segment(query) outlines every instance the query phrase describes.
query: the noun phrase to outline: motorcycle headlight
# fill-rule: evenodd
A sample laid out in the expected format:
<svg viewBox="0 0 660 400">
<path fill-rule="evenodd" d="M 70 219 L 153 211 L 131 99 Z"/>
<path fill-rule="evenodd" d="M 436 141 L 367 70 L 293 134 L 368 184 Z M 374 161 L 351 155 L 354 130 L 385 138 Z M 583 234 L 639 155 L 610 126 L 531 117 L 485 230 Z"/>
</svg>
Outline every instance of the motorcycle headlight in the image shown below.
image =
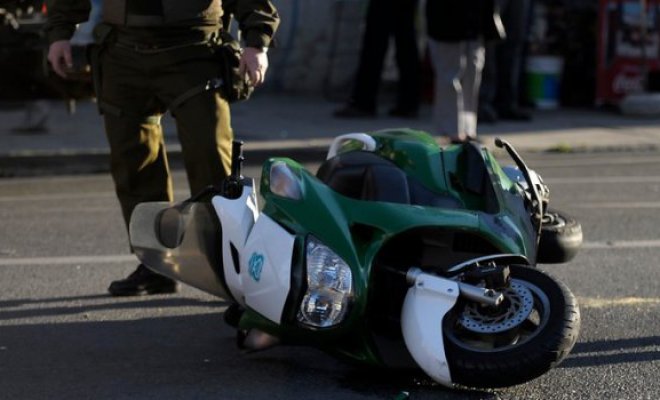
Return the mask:
<svg viewBox="0 0 660 400">
<path fill-rule="evenodd" d="M 284 161 L 278 161 L 271 164 L 269 176 L 270 182 L 269 186 L 271 192 L 279 196 L 290 199 L 297 200 L 301 199 L 302 195 L 302 190 L 299 178 Z"/>
<path fill-rule="evenodd" d="M 301 322 L 314 327 L 323 328 L 330 327 L 338 324 L 344 319 L 352 298 L 352 273 L 347 263 L 329 248 L 313 237 L 309 237 L 306 250 L 307 284 L 308 288 L 301 303 L 297 318 Z"/>
</svg>

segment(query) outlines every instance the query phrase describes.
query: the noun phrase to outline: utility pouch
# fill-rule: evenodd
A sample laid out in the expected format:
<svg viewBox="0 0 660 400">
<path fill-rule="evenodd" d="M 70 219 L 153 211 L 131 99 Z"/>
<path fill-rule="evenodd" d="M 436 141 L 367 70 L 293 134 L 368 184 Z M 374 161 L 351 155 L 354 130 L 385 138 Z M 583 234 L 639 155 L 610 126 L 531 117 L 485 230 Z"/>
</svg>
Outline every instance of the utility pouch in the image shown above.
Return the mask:
<svg viewBox="0 0 660 400">
<path fill-rule="evenodd" d="M 245 73 L 241 74 L 239 71 L 240 59 L 242 51 L 240 44 L 229 32 L 223 30 L 218 33 L 218 36 L 215 41 L 215 54 L 220 64 L 220 77 L 222 81 L 220 91 L 227 101 L 231 103 L 245 100 L 249 98 L 254 89 Z"/>
</svg>

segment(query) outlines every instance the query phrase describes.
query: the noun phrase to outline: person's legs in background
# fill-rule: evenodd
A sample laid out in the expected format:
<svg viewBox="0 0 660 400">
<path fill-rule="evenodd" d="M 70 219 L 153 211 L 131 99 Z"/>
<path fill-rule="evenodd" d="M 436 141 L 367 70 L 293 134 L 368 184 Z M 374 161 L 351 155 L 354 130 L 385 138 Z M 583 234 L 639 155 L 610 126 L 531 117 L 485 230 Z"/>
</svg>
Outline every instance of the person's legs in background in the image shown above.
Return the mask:
<svg viewBox="0 0 660 400">
<path fill-rule="evenodd" d="M 494 104 L 497 86 L 496 44 L 491 42 L 485 43 L 485 58 L 479 94 L 478 122 L 483 123 L 493 123 L 497 121 L 498 117 Z"/>
<path fill-rule="evenodd" d="M 485 49 L 482 40 L 469 41 L 464 42 L 465 50 L 464 56 L 465 60 L 465 66 L 462 78 L 463 98 L 463 112 L 459 119 L 461 128 L 459 130 L 463 132 L 470 138 L 476 138 L 477 134 L 477 119 L 479 100 L 479 94 L 485 57 Z"/>
<path fill-rule="evenodd" d="M 377 112 L 376 100 L 378 94 L 385 57 L 389 44 L 391 30 L 395 21 L 391 21 L 393 0 L 370 0 L 367 10 L 365 31 L 363 35 L 358 67 L 351 96 L 347 104 L 343 107 L 335 111 L 334 116 L 339 117 L 360 117 L 375 116 Z"/>
<path fill-rule="evenodd" d="M 47 123 L 50 116 L 51 105 L 49 101 L 45 99 L 29 100 L 25 106 L 25 110 L 23 119 L 20 125 L 12 128 L 12 132 L 19 134 L 39 134 L 48 132 L 48 125 Z"/>
<path fill-rule="evenodd" d="M 504 0 L 502 4 L 501 13 L 507 36 L 504 41 L 496 45 L 497 81 L 496 97 L 494 102 L 498 115 L 502 119 L 525 121 L 531 119 L 531 114 L 519 108 L 519 88 L 524 49 L 528 27 L 528 10 L 531 4 L 529 0 Z"/>
<path fill-rule="evenodd" d="M 395 15 L 399 16 L 398 21 L 393 24 L 396 53 L 396 59 L 399 76 L 397 87 L 396 103 L 389 112 L 390 116 L 412 118 L 417 116 L 419 107 L 421 91 L 421 64 L 417 41 L 417 30 L 415 25 L 418 6 L 418 0 L 396 0 Z"/>
<path fill-rule="evenodd" d="M 446 136 L 453 141 L 461 141 L 467 139 L 465 132 L 461 132 L 461 124 L 459 119 L 463 112 L 463 90 L 461 81 L 465 66 L 465 59 L 463 55 L 464 43 L 460 42 L 441 42 L 429 39 L 428 43 L 434 74 L 434 96 L 432 116 L 436 134 Z"/>
</svg>

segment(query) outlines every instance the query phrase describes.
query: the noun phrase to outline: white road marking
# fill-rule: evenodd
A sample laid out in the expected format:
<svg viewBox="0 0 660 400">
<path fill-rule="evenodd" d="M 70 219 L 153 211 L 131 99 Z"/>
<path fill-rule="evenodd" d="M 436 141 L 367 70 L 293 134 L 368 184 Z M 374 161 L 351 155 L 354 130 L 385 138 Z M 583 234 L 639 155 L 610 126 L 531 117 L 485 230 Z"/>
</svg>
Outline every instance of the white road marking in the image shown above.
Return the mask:
<svg viewBox="0 0 660 400">
<path fill-rule="evenodd" d="M 608 308 L 620 306 L 629 306 L 652 305 L 660 305 L 660 298 L 647 298 L 635 297 L 613 298 L 600 298 L 578 297 L 578 305 L 583 308 Z"/>
<path fill-rule="evenodd" d="M 530 157 L 526 157 L 527 164 L 531 169 L 550 168 L 569 168 L 581 166 L 597 166 L 601 165 L 607 167 L 615 165 L 629 165 L 652 164 L 658 164 L 660 158 L 654 155 L 650 156 L 623 157 L 619 158 L 605 158 L 601 157 L 593 158 L 579 158 L 574 155 L 570 155 L 554 159 L 535 159 Z M 504 165 L 513 164 L 508 158 L 500 162 Z"/>
<path fill-rule="evenodd" d="M 0 202 L 19 202 L 42 201 L 82 200 L 103 199 L 115 200 L 116 196 L 114 192 L 97 192 L 93 193 L 66 193 L 40 194 L 36 195 L 34 194 L 11 196 L 0 196 Z M 175 198 L 185 198 L 190 196 L 189 191 L 180 190 L 182 191 L 175 191 L 174 194 Z"/>
<path fill-rule="evenodd" d="M 119 254 L 115 255 L 77 256 L 42 257 L 10 258 L 0 258 L 0 266 L 19 266 L 42 265 L 82 265 L 131 262 L 137 260 L 134 255 Z M 618 240 L 612 241 L 604 241 L 584 242 L 582 246 L 583 250 L 599 250 L 635 248 L 660 248 L 660 240 L 634 240 L 626 241 Z"/>
<path fill-rule="evenodd" d="M 581 184 L 590 183 L 599 184 L 622 183 L 660 183 L 660 176 L 596 176 L 592 177 L 543 177 L 543 181 L 547 184 Z"/>
<path fill-rule="evenodd" d="M 571 204 L 572 208 L 603 209 L 629 209 L 652 208 L 660 208 L 660 202 L 641 202 L 585 202 L 577 204 Z"/>
<path fill-rule="evenodd" d="M 613 240 L 611 241 L 604 241 L 584 242 L 582 245 L 582 249 L 615 249 L 638 248 L 660 248 L 660 240 Z"/>
<path fill-rule="evenodd" d="M 43 201 L 56 201 L 76 199 L 80 200 L 103 199 L 111 199 L 115 198 L 114 192 L 97 192 L 93 193 L 75 193 L 57 194 L 53 193 L 51 194 L 29 195 L 5 196 L 0 197 L 0 202 L 20 202 Z"/>
<path fill-rule="evenodd" d="M 19 266 L 42 265 L 81 265 L 114 263 L 135 262 L 137 258 L 133 255 L 100 255 L 98 256 L 72 256 L 50 257 L 7 258 L 0 258 L 0 266 Z"/>
</svg>

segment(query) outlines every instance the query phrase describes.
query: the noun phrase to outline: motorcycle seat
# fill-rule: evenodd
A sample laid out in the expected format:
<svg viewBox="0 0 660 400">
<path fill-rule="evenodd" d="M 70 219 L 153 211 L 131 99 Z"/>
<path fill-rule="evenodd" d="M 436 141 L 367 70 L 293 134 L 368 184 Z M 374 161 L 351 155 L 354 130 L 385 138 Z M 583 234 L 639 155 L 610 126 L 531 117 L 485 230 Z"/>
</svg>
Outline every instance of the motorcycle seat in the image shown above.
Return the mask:
<svg viewBox="0 0 660 400">
<path fill-rule="evenodd" d="M 372 152 L 364 151 L 353 151 L 339 154 L 325 161 L 319 168 L 316 175 L 321 181 L 340 194 L 354 199 L 370 201 L 378 201 L 457 209 L 463 207 L 462 203 L 450 195 L 433 192 L 407 174 L 394 163 Z"/>
</svg>

